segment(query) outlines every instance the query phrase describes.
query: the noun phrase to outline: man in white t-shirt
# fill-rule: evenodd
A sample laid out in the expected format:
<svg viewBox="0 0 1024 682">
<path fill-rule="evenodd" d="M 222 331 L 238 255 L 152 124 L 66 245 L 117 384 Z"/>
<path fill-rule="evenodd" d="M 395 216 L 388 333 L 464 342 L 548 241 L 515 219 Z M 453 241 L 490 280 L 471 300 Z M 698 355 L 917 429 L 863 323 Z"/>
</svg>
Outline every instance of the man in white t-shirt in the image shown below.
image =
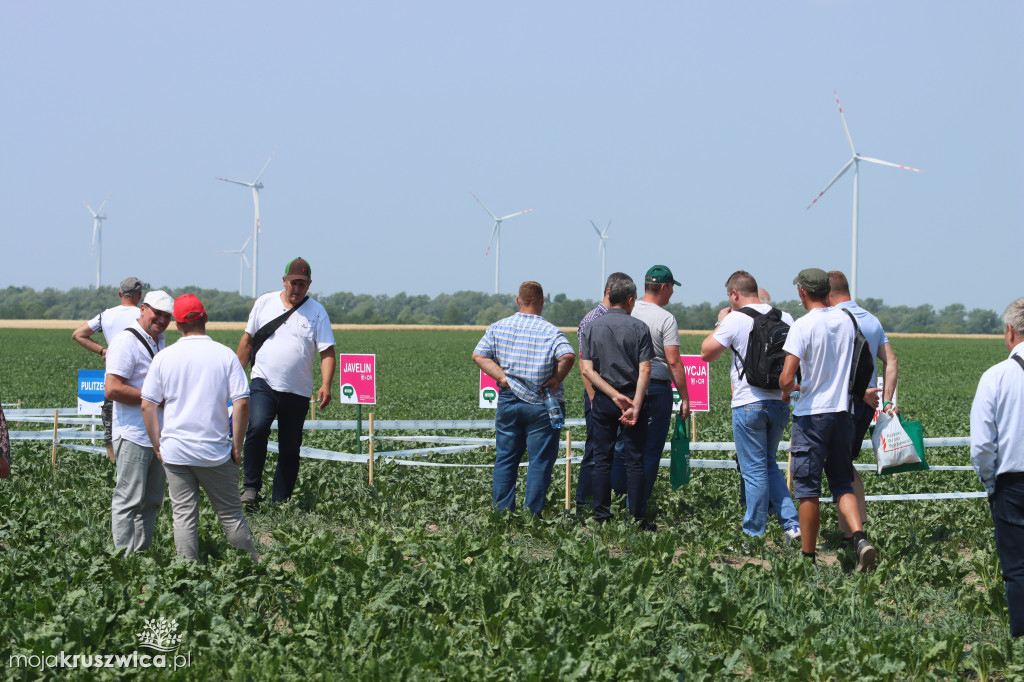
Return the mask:
<svg viewBox="0 0 1024 682">
<path fill-rule="evenodd" d="M 155 452 L 164 465 L 172 508 L 176 554 L 199 562 L 198 524 L 199 520 L 199 488 L 206 493 L 230 544 L 249 552 L 254 562 L 258 560 L 251 533 L 244 516 L 238 489 L 239 463 L 249 412 L 249 392 L 244 371 L 232 350 L 206 336 L 207 313 L 197 297 L 188 293 L 175 299 L 173 313 L 181 339 L 155 356 L 141 391 L 144 424 Z M 232 426 L 229 433 L 228 401 L 233 405 Z M 163 409 L 163 422 L 158 411 L 161 404 Z"/>
<path fill-rule="evenodd" d="M 873 362 L 872 373 L 868 389 L 877 389 L 877 361 L 881 360 L 884 370 L 884 393 L 882 409 L 891 414 L 895 413 L 894 397 L 898 379 L 897 357 L 879 320 L 851 299 L 848 281 L 842 271 L 829 271 L 830 286 L 829 305 L 842 310 L 848 310 L 855 318 L 868 344 Z M 851 408 L 853 423 L 851 453 L 851 461 L 856 461 L 861 453 L 863 441 L 879 404 L 878 390 L 869 390 L 864 398 L 854 400 Z M 867 517 L 863 482 L 858 470 L 853 470 L 853 485 L 858 504 L 862 524 L 867 524 Z M 839 515 L 839 526 L 844 535 L 844 541 L 852 543 L 852 533 Z"/>
<path fill-rule="evenodd" d="M 672 385 L 674 381 L 681 398 L 680 419 L 689 419 L 690 411 L 686 377 L 679 351 L 680 346 L 678 324 L 674 316 L 663 307 L 669 303 L 676 285 L 681 285 L 674 277 L 669 267 L 661 264 L 650 267 L 646 274 L 644 297 L 635 303 L 631 316 L 642 321 L 649 327 L 653 350 L 650 379 L 643 402 L 648 406 L 648 425 L 643 457 L 645 483 L 644 494 L 639 506 L 639 513 L 648 518 L 648 505 L 657 477 L 672 416 L 673 398 Z M 611 476 L 612 490 L 626 491 L 626 468 L 621 454 L 626 441 L 619 439 Z"/>
<path fill-rule="evenodd" d="M 820 502 L 822 473 L 826 476 L 839 513 L 852 532 L 858 571 L 874 570 L 876 551 L 865 537 L 852 484 L 853 468 L 849 455 L 852 432 L 850 409 L 850 375 L 856 328 L 847 313 L 827 305 L 830 286 L 828 274 L 819 268 L 809 268 L 801 271 L 794 280 L 801 303 L 809 312 L 792 325 L 784 345 L 787 356 L 779 382 L 785 401 L 793 391 L 801 391 L 793 410 L 790 468 L 795 497 L 800 500 L 799 513 L 803 554 L 814 561 L 820 521 Z M 795 383 L 798 369 L 803 373 L 800 384 Z"/>
<path fill-rule="evenodd" d="M 335 341 L 328 314 L 321 304 L 307 296 L 311 281 L 311 267 L 301 256 L 290 261 L 285 268 L 282 291 L 264 294 L 255 302 L 237 350 L 237 358 L 245 367 L 255 352 L 251 374 L 251 415 L 244 448 L 245 481 L 242 502 L 251 509 L 258 505 L 271 426 L 276 417 L 278 421 L 279 454 L 272 487 L 272 502 L 282 502 L 291 498 L 298 475 L 304 424 L 313 388 L 313 367 L 316 356 L 320 358 L 321 384 L 316 394 L 319 409 L 325 408 L 331 401 L 331 387 L 336 367 Z"/>
<path fill-rule="evenodd" d="M 107 309 L 75 329 L 71 338 L 91 352 L 98 354 L 105 360 L 107 348 L 94 341 L 91 337 L 98 332 L 103 334 L 107 342 L 108 346 L 119 333 L 130 326 L 140 315 L 139 303 L 142 294 L 143 282 L 135 277 L 127 277 L 121 281 L 119 289 L 120 305 Z M 108 398 L 102 406 L 102 419 L 105 431 L 104 441 L 109 459 L 113 462 L 115 458 L 112 442 L 114 437 L 113 416 L 113 403 Z"/>
<path fill-rule="evenodd" d="M 732 274 L 725 284 L 730 306 L 719 311 L 717 327 L 701 344 L 701 359 L 710 362 L 716 360 L 728 349 L 732 348 L 731 378 L 732 388 L 732 422 L 739 468 L 745 487 L 746 510 L 743 521 L 743 532 L 755 537 L 765 533 L 769 507 L 773 508 L 788 540 L 800 538 L 799 519 L 784 477 L 778 468 L 777 454 L 782 435 L 789 420 L 789 405 L 782 400 L 782 390 L 750 386 L 743 364 L 754 319 L 749 313 L 759 316 L 774 310 L 770 304 L 761 303 L 756 279 L 747 272 L 741 270 Z M 790 314 L 781 311 L 780 319 L 791 326 L 794 321 Z"/>
<path fill-rule="evenodd" d="M 105 397 L 114 402 L 115 420 L 118 426 L 118 438 L 114 441 L 117 475 L 111 507 L 112 532 L 115 548 L 125 548 L 126 554 L 145 550 L 151 546 L 156 517 L 163 500 L 165 483 L 164 468 L 157 458 L 144 424 L 141 406 L 141 390 L 155 354 L 165 347 L 164 331 L 169 323 L 173 312 L 173 299 L 165 291 L 155 290 L 148 292 L 142 303 L 139 318 L 129 327 L 111 339 L 106 356 Z"/>
</svg>

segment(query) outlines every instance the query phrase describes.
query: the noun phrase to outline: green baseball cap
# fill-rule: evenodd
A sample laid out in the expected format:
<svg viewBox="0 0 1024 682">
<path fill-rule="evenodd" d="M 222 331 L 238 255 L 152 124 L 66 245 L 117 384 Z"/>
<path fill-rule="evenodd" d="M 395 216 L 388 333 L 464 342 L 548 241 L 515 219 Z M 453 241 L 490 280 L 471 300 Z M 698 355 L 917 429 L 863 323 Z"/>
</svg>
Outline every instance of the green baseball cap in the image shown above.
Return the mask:
<svg viewBox="0 0 1024 682">
<path fill-rule="evenodd" d="M 798 276 L 792 281 L 810 294 L 820 295 L 829 293 L 831 288 L 828 275 L 824 270 L 817 268 L 808 268 L 799 272 Z"/>
<path fill-rule="evenodd" d="M 647 272 L 645 278 L 645 283 L 672 283 L 678 286 L 682 286 L 680 282 L 676 281 L 673 277 L 672 271 L 666 265 L 653 265 Z"/>
</svg>

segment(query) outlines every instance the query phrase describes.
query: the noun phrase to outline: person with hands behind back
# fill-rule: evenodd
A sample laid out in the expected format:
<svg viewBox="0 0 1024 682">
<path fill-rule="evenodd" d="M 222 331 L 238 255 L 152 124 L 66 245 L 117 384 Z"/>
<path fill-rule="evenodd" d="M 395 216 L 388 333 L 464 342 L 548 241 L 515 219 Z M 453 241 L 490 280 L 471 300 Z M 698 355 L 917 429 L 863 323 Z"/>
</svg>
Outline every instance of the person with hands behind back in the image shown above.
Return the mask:
<svg viewBox="0 0 1024 682">
<path fill-rule="evenodd" d="M 609 278 L 608 300 L 610 305 L 607 313 L 591 322 L 579 338 L 582 375 L 593 385 L 594 393 L 587 430 L 587 441 L 593 441 L 592 450 L 594 460 L 593 479 L 594 517 L 601 524 L 611 519 L 611 467 L 617 440 L 621 437 L 624 442 L 622 454 L 626 470 L 627 503 L 630 515 L 645 529 L 654 530 L 644 519 L 642 506 L 646 484 L 643 462 L 648 426 L 648 411 L 644 399 L 650 379 L 653 345 L 648 325 L 631 315 L 637 299 L 636 285 L 627 275 L 617 273 Z"/>
<path fill-rule="evenodd" d="M 540 516 L 543 510 L 560 439 L 560 429 L 553 426 L 544 403 L 546 393 L 559 403 L 564 414 L 564 390 L 561 384 L 575 362 L 575 352 L 562 331 L 541 317 L 544 304 L 544 294 L 541 285 L 533 280 L 521 283 L 516 300 L 520 312 L 491 324 L 473 351 L 472 359 L 484 373 L 496 380 L 500 388 L 495 422 L 496 438 L 496 455 L 492 483 L 492 504 L 498 510 L 514 510 L 519 463 L 525 451 L 529 455 L 524 505 L 533 514 Z"/>
</svg>

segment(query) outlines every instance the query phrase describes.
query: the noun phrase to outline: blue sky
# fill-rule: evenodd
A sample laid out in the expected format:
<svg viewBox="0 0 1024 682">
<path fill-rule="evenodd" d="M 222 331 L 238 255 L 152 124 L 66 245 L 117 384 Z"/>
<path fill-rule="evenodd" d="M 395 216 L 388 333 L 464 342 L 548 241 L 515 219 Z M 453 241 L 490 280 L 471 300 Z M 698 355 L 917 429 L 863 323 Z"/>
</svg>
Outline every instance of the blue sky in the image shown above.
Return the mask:
<svg viewBox="0 0 1024 682">
<path fill-rule="evenodd" d="M 736 269 L 749 269 L 778 299 L 793 298 L 792 277 L 803 267 L 850 270 L 852 171 L 808 211 L 806 207 L 851 155 L 832 92 L 837 89 L 858 153 L 923 169 L 922 174 L 861 164 L 859 295 L 898 304 L 965 305 L 999 310 L 1024 291 L 1020 279 L 1024 52 L 1020 46 L 1024 5 L 1014 2 L 605 3 L 601 2 L 98 3 L 5 3 L 0 8 L 0 85 L 0 187 L 4 208 L 0 285 L 67 288 L 94 284 L 96 265 L 90 251 L 92 220 L 81 201 L 97 206 L 106 194 L 102 282 L 113 285 L 130 273 L 156 285 L 238 288 L 239 258 L 216 251 L 240 248 L 252 226 L 250 190 L 214 180 L 218 176 L 252 181 L 276 146 L 278 150 L 263 177 L 259 291 L 275 289 L 287 260 L 301 254 L 313 264 L 314 291 L 425 294 L 494 288 L 494 253 L 484 257 L 493 222 L 470 194 L 471 190 L 499 215 L 533 208 L 502 227 L 500 290 L 512 293 L 525 278 L 578 299 L 600 296 L 600 264 L 591 219 L 603 227 L 609 220 L 608 271 L 623 270 L 639 280 L 652 263 L 667 263 L 681 281 L 674 302 L 721 301 L 725 278 Z"/>
</svg>

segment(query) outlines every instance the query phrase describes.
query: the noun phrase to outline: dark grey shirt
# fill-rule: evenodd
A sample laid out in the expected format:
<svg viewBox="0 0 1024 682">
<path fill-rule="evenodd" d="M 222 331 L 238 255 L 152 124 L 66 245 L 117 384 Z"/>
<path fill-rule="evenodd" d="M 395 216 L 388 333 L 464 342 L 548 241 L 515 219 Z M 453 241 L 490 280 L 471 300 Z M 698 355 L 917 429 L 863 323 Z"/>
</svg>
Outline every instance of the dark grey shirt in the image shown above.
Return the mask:
<svg viewBox="0 0 1024 682">
<path fill-rule="evenodd" d="M 592 361 L 596 372 L 615 389 L 623 392 L 635 389 L 639 374 L 639 366 L 641 362 L 653 360 L 653 346 L 649 328 L 643 321 L 632 317 L 623 308 L 612 308 L 605 314 L 589 323 L 579 338 L 581 358 Z"/>
</svg>

